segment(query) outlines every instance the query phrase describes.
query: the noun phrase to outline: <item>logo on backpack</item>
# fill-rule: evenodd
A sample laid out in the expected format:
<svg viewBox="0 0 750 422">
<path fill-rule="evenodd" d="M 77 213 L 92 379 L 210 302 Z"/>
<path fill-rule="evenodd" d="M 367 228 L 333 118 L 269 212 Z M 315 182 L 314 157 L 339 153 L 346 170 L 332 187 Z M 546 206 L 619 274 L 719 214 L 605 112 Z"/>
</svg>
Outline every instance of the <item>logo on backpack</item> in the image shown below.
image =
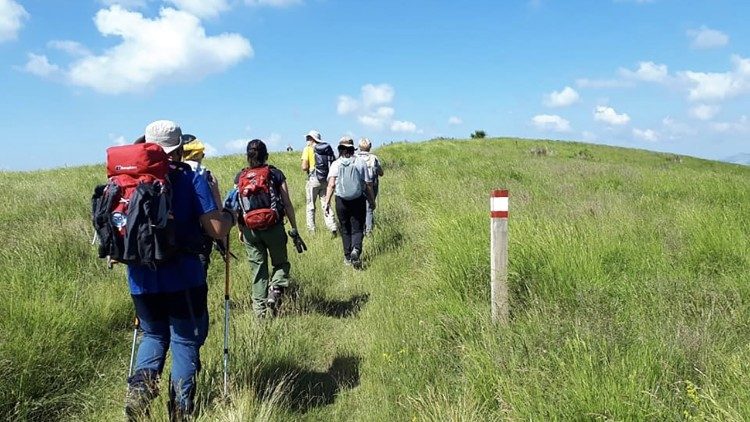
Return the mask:
<svg viewBox="0 0 750 422">
<path fill-rule="evenodd" d="M 281 221 L 281 216 L 279 210 L 279 195 L 273 183 L 271 169 L 268 165 L 252 168 L 245 168 L 240 174 L 237 186 L 240 206 L 243 216 L 243 220 L 246 226 L 251 229 L 263 230 L 271 227 Z"/>
<path fill-rule="evenodd" d="M 168 157 L 159 145 L 148 143 L 129 145 L 107 148 L 107 174 L 109 179 L 106 185 L 97 186 L 92 197 L 92 222 L 99 241 L 99 258 L 109 257 L 113 260 L 128 264 L 155 266 L 174 257 L 177 250 L 171 212 L 171 190 L 168 178 L 169 166 Z"/>
<path fill-rule="evenodd" d="M 315 144 L 314 149 L 315 168 L 314 172 L 316 177 L 319 182 L 325 182 L 327 179 L 331 163 L 336 159 L 332 148 L 329 144 L 321 142 Z"/>
</svg>

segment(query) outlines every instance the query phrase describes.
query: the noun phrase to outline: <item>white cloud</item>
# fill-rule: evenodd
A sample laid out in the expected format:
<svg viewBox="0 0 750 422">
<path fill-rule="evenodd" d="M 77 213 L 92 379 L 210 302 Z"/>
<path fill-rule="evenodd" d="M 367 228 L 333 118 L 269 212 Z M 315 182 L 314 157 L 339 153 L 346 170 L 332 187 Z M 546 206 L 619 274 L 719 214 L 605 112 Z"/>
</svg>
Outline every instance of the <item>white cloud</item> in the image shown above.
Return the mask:
<svg viewBox="0 0 750 422">
<path fill-rule="evenodd" d="M 541 115 L 537 115 L 532 118 L 532 123 L 537 129 L 545 131 L 563 132 L 567 132 L 571 130 L 570 122 L 567 120 L 557 115 L 549 115 L 543 114 Z"/>
<path fill-rule="evenodd" d="M 628 88 L 634 86 L 633 82 L 619 79 L 596 79 L 580 78 L 576 80 L 576 85 L 580 88 L 606 89 L 613 88 Z"/>
<path fill-rule="evenodd" d="M 251 139 L 237 139 L 225 143 L 225 147 L 228 151 L 233 152 L 242 152 L 246 151 L 247 145 Z"/>
<path fill-rule="evenodd" d="M 569 106 L 575 103 L 581 99 L 577 91 L 567 85 L 562 91 L 554 91 L 545 97 L 544 104 L 549 107 L 564 107 Z"/>
<path fill-rule="evenodd" d="M 286 7 L 303 3 L 303 0 L 245 0 L 245 3 L 252 6 L 260 6 L 281 7 Z"/>
<path fill-rule="evenodd" d="M 695 134 L 695 130 L 688 125 L 684 123 L 677 121 L 671 117 L 669 116 L 662 119 L 662 132 L 668 133 L 670 139 L 680 139 L 685 136 Z"/>
<path fill-rule="evenodd" d="M 688 30 L 687 34 L 691 41 L 691 48 L 696 49 L 708 49 L 722 47 L 728 44 L 729 40 L 729 36 L 721 31 L 708 28 L 704 25 L 697 29 Z"/>
<path fill-rule="evenodd" d="M 218 155 L 219 152 L 217 148 L 210 144 L 206 142 L 203 142 L 204 148 L 205 146 L 204 152 L 206 156 L 213 156 Z"/>
<path fill-rule="evenodd" d="M 24 65 L 23 70 L 29 73 L 42 77 L 50 77 L 60 72 L 60 68 L 56 65 L 50 63 L 48 59 L 45 55 L 40 55 L 29 53 L 27 63 Z"/>
<path fill-rule="evenodd" d="M 201 18 L 212 18 L 217 16 L 223 12 L 229 10 L 230 6 L 227 0 L 166 0 L 167 2 L 172 4 L 179 9 L 187 12 Z"/>
<path fill-rule="evenodd" d="M 638 138 L 638 139 L 651 142 L 655 142 L 659 140 L 659 134 L 655 131 L 651 129 L 647 129 L 643 130 L 636 128 L 635 127 L 632 131 L 634 137 Z"/>
<path fill-rule="evenodd" d="M 267 145 L 271 147 L 277 147 L 281 145 L 283 139 L 281 135 L 277 133 L 272 133 L 267 137 L 262 139 L 266 144 Z"/>
<path fill-rule="evenodd" d="M 712 127 L 715 131 L 723 133 L 745 133 L 750 132 L 750 120 L 746 115 L 742 115 L 737 122 L 718 122 L 713 124 Z"/>
<path fill-rule="evenodd" d="M 117 146 L 122 146 L 130 143 L 123 135 L 118 136 L 111 134 L 110 132 L 109 137 L 112 143 L 113 144 Z"/>
<path fill-rule="evenodd" d="M 459 125 L 463 124 L 463 123 L 462 119 L 456 116 L 451 116 L 448 120 L 448 124 L 453 125 Z"/>
<path fill-rule="evenodd" d="M 390 103 L 395 95 L 393 87 L 387 84 L 374 85 L 372 84 L 368 84 L 361 87 L 362 96 L 362 100 L 365 107 L 369 107 L 375 105 Z"/>
<path fill-rule="evenodd" d="M 703 72 L 685 71 L 678 74 L 683 81 L 690 86 L 688 98 L 693 101 L 720 101 L 750 92 L 750 59 L 745 58 L 735 55 L 731 57 L 734 69 L 727 72 L 711 73 Z"/>
<path fill-rule="evenodd" d="M 627 69 L 621 68 L 619 72 L 623 78 L 649 82 L 656 82 L 658 83 L 666 81 L 668 77 L 668 69 L 667 65 L 659 64 L 650 61 L 648 62 L 639 62 L 638 69 L 634 71 Z"/>
<path fill-rule="evenodd" d="M 626 113 L 618 114 L 612 107 L 604 106 L 597 106 L 594 112 L 594 118 L 596 121 L 600 121 L 610 125 L 625 125 L 630 121 L 630 117 Z"/>
<path fill-rule="evenodd" d="M 103 5 L 109 6 L 118 5 L 126 9 L 136 9 L 145 8 L 148 0 L 100 0 L 100 3 L 105 4 Z"/>
<path fill-rule="evenodd" d="M 413 133 L 417 131 L 417 126 L 413 122 L 407 121 L 400 121 L 396 120 L 391 125 L 391 130 L 394 132 L 406 132 Z"/>
<path fill-rule="evenodd" d="M 581 136 L 582 136 L 583 139 L 587 141 L 596 141 L 597 139 L 597 135 L 594 133 L 590 131 L 583 131 Z"/>
<path fill-rule="evenodd" d="M 226 33 L 208 37 L 197 16 L 170 8 L 161 9 L 159 18 L 147 19 L 141 13 L 127 11 L 116 5 L 98 12 L 95 18 L 96 27 L 102 35 L 123 38 L 121 43 L 107 50 L 101 55 L 87 55 L 73 62 L 65 72 L 67 81 L 74 85 L 86 87 L 108 94 L 144 91 L 166 83 L 198 80 L 210 74 L 221 72 L 245 58 L 253 56 L 253 51 L 249 41 L 238 34 Z"/>
<path fill-rule="evenodd" d="M 75 41 L 67 40 L 53 40 L 47 43 L 47 45 L 50 48 L 59 50 L 67 53 L 73 56 L 84 56 L 91 55 L 91 52 L 84 46 L 80 43 Z"/>
<path fill-rule="evenodd" d="M 0 42 L 15 40 L 19 32 L 23 25 L 23 22 L 31 16 L 28 13 L 20 4 L 13 0 L 0 0 Z"/>
<path fill-rule="evenodd" d="M 361 87 L 361 96 L 358 100 L 347 95 L 339 95 L 337 103 L 337 114 L 344 115 L 356 114 L 357 121 L 364 126 L 374 130 L 380 130 L 388 128 L 394 132 L 421 132 L 413 122 L 394 120 L 395 114 L 395 109 L 389 105 L 393 100 L 395 96 L 395 90 L 391 85 L 384 83 L 379 85 L 367 84 Z"/>
<path fill-rule="evenodd" d="M 351 97 L 346 95 L 341 95 L 338 97 L 337 110 L 338 115 L 345 115 L 350 114 L 356 111 L 359 107 L 358 101 Z"/>
<path fill-rule="evenodd" d="M 716 105 L 700 104 L 689 110 L 689 114 L 693 117 L 697 119 L 706 121 L 714 118 L 720 111 L 721 107 Z"/>
</svg>

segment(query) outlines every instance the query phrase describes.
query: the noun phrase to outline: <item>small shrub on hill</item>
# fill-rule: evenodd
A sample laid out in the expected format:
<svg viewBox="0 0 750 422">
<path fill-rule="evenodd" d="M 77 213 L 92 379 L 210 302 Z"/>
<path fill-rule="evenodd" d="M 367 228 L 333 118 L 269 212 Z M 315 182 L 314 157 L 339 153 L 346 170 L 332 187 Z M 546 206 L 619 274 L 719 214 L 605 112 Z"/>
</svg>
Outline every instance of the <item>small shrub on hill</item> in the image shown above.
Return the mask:
<svg viewBox="0 0 750 422">
<path fill-rule="evenodd" d="M 553 155 L 553 151 L 549 148 L 546 146 L 538 146 L 540 147 L 535 147 L 531 149 L 530 150 L 531 155 L 538 156 L 549 156 Z"/>
<path fill-rule="evenodd" d="M 486 137 L 486 135 L 485 131 L 481 130 L 477 130 L 470 135 L 472 139 L 482 139 Z"/>
</svg>

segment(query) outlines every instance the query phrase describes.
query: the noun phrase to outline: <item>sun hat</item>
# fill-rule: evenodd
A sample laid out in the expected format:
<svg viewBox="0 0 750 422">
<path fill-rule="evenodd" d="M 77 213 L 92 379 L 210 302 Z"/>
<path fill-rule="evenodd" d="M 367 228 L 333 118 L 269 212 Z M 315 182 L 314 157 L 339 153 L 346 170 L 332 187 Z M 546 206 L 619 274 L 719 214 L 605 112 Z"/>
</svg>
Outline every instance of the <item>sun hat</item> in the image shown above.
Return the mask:
<svg viewBox="0 0 750 422">
<path fill-rule="evenodd" d="M 338 147 L 338 150 L 351 148 L 353 150 L 355 149 L 354 144 L 354 142 L 352 138 L 348 136 L 344 136 L 340 139 Z"/>
<path fill-rule="evenodd" d="M 149 124 L 145 130 L 145 142 L 150 143 L 154 143 L 162 147 L 165 153 L 169 154 L 178 148 L 183 145 L 182 132 L 180 126 L 175 122 L 168 120 L 158 120 Z"/>
<path fill-rule="evenodd" d="M 310 130 L 306 136 L 306 139 L 311 137 L 314 142 L 319 143 L 323 142 L 321 134 L 316 130 Z"/>
<path fill-rule="evenodd" d="M 194 139 L 191 141 L 183 144 L 183 160 L 197 161 L 203 159 L 205 155 L 205 146 L 199 139 Z"/>
<path fill-rule="evenodd" d="M 367 138 L 364 137 L 360 139 L 359 144 L 359 149 L 365 151 L 369 151 L 372 145 L 371 141 Z"/>
</svg>

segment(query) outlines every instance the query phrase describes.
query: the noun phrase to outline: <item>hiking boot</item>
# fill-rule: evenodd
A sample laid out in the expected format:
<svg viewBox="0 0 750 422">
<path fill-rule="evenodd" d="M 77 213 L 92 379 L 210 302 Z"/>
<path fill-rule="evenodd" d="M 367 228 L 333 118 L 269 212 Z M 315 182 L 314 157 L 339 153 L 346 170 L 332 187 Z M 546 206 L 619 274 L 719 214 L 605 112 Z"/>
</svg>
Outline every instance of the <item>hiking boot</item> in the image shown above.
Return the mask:
<svg viewBox="0 0 750 422">
<path fill-rule="evenodd" d="M 271 286 L 266 302 L 267 306 L 271 309 L 274 315 L 278 312 L 278 310 L 281 306 L 282 302 L 282 298 L 284 291 L 283 287 L 277 286 Z"/>
<path fill-rule="evenodd" d="M 361 266 L 360 252 L 358 249 L 354 248 L 350 253 L 350 257 L 351 263 L 353 267 L 358 269 L 362 267 Z"/>
<path fill-rule="evenodd" d="M 145 384 L 133 385 L 129 385 L 125 400 L 125 413 L 128 421 L 139 421 L 149 417 L 149 413 L 150 403 L 157 394 L 157 390 L 155 385 L 150 385 L 143 383 Z"/>
</svg>

